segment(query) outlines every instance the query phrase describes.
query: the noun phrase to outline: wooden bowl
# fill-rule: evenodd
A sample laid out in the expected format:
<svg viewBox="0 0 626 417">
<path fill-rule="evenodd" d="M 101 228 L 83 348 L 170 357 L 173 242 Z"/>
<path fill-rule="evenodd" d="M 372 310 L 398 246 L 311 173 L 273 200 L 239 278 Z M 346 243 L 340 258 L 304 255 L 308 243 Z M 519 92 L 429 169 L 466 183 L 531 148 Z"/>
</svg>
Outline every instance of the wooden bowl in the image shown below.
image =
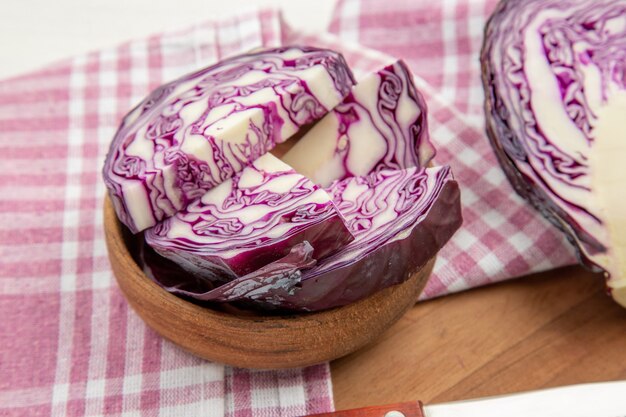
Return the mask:
<svg viewBox="0 0 626 417">
<path fill-rule="evenodd" d="M 239 367 L 263 369 L 289 368 L 307 366 L 335 359 L 353 352 L 376 339 L 414 304 L 426 283 L 434 264 L 433 258 L 425 267 L 404 283 L 382 290 L 367 298 L 343 307 L 320 312 L 278 316 L 239 316 L 196 305 L 165 291 L 144 274 L 132 257 L 124 236 L 124 230 L 116 215 L 111 202 L 107 196 L 104 208 L 104 222 L 106 241 L 110 260 L 114 274 L 121 289 L 131 306 L 148 325 L 161 335 L 188 351 L 203 358 Z"/>
</svg>

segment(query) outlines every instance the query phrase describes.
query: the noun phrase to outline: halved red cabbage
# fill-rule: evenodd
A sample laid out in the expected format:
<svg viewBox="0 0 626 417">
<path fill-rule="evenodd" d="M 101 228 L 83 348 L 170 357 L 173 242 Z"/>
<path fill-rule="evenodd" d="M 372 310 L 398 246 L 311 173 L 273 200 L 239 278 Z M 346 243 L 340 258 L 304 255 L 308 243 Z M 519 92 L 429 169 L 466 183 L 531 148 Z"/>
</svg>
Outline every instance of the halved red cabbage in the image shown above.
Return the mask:
<svg viewBox="0 0 626 417">
<path fill-rule="evenodd" d="M 581 260 L 589 266 L 605 270 L 613 297 L 626 307 L 626 142 L 623 125 L 626 115 L 626 0 L 534 0 L 520 1 L 506 0 L 501 2 L 487 25 L 481 58 L 486 99 L 487 131 L 500 162 L 517 192 L 528 200 L 554 224 L 565 232 L 578 249 Z"/>
<path fill-rule="evenodd" d="M 335 183 L 328 189 L 342 213 L 355 239 L 334 254 L 315 264 L 310 257 L 311 251 L 304 242 L 284 258 L 248 275 L 213 289 L 201 282 L 195 283 L 183 278 L 180 285 L 176 285 L 175 271 L 154 267 L 154 278 L 172 292 L 205 301 L 241 301 L 263 308 L 304 311 L 316 311 L 344 305 L 368 296 L 381 289 L 404 281 L 426 264 L 450 238 L 462 223 L 459 188 L 448 166 L 422 169 L 384 170 L 362 177 L 351 177 Z"/>
<path fill-rule="evenodd" d="M 104 178 L 119 219 L 135 234 L 174 214 L 213 187 L 242 170 L 244 166 L 267 152 L 276 144 L 285 141 L 301 127 L 321 118 L 347 94 L 354 81 L 343 57 L 337 52 L 309 47 L 284 47 L 236 56 L 157 88 L 141 103 L 125 117 L 113 141 L 104 166 Z"/>
<path fill-rule="evenodd" d="M 403 61 L 399 61 L 369 75 L 357 84 L 343 101 L 306 133 L 282 159 L 299 172 L 309 177 L 316 183 L 327 186 L 335 180 L 353 176 L 362 176 L 381 169 L 400 169 L 414 167 L 426 167 L 436 152 L 429 138 L 426 116 L 426 103 L 414 84 L 412 74 Z"/>
<path fill-rule="evenodd" d="M 329 194 L 271 154 L 266 154 L 234 176 L 212 189 L 185 209 L 145 232 L 146 242 L 159 254 L 178 263 L 184 269 L 199 277 L 213 281 L 228 281 L 250 273 L 288 254 L 293 246 L 305 241 L 312 245 L 314 251 L 312 255 L 319 260 L 335 252 L 353 239 Z"/>
</svg>

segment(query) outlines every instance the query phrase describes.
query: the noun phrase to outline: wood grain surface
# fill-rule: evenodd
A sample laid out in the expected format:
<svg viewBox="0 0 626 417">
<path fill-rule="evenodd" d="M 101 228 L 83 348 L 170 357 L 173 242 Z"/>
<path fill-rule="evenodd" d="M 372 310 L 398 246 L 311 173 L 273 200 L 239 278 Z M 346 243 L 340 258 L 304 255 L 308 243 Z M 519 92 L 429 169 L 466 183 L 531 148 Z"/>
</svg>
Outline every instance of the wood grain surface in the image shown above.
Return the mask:
<svg viewBox="0 0 626 417">
<path fill-rule="evenodd" d="M 579 267 L 569 267 L 417 304 L 375 344 L 331 364 L 336 410 L 416 400 L 429 404 L 579 383 L 621 379 L 626 379 L 626 312 L 605 294 L 602 278 Z"/>
</svg>

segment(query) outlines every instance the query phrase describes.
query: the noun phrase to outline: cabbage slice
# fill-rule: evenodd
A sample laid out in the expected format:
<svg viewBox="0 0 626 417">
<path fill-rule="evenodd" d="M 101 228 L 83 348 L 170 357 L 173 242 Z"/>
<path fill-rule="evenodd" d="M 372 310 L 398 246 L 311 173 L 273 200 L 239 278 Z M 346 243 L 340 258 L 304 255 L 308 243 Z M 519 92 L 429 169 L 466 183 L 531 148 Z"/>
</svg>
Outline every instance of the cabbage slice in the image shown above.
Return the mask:
<svg viewBox="0 0 626 417">
<path fill-rule="evenodd" d="M 459 187 L 448 166 L 419 169 L 415 167 L 401 170 L 384 170 L 361 177 L 352 177 L 333 183 L 329 189 L 335 203 L 346 220 L 349 229 L 355 239 L 333 255 L 320 262 L 303 276 L 299 291 L 281 301 L 281 307 L 299 310 L 317 310 L 344 305 L 368 296 L 379 290 L 405 281 L 431 260 L 462 224 L 462 219 Z"/>
<path fill-rule="evenodd" d="M 323 260 L 316 262 L 306 241 L 294 246 L 289 254 L 265 267 L 214 289 L 202 282 L 194 282 L 181 276 L 177 279 L 176 267 L 163 268 L 160 261 L 150 269 L 155 280 L 172 292 L 204 301 L 236 301 L 262 308 L 301 311 L 316 311 L 344 305 L 368 296 L 381 289 L 405 281 L 432 259 L 462 223 L 459 188 L 448 167 L 418 169 L 414 168 L 399 170 L 385 170 L 362 177 L 352 177 L 333 183 L 329 189 L 335 203 L 342 213 L 354 240 Z"/>
<path fill-rule="evenodd" d="M 623 128 L 626 115 L 626 0 L 540 0 L 501 2 L 487 25 L 482 55 L 483 81 L 486 93 L 487 131 L 500 162 L 516 190 L 565 233 L 576 246 L 582 262 L 593 268 L 605 271 L 613 298 L 626 307 L 626 158 L 626 135 Z"/>
<path fill-rule="evenodd" d="M 329 194 L 271 154 L 266 154 L 234 176 L 209 191 L 182 211 L 145 232 L 145 241 L 159 254 L 175 262 L 197 277 L 217 282 L 225 282 L 250 273 L 288 254 L 293 246 L 307 241 L 313 248 L 312 256 L 319 260 L 337 251 L 353 239 Z"/>
<path fill-rule="evenodd" d="M 345 99 L 310 130 L 281 158 L 288 164 L 317 183 L 328 187 L 333 181 L 351 176 L 362 176 L 379 169 L 398 169 L 427 166 L 436 152 L 429 138 L 425 100 L 414 84 L 412 74 L 403 61 L 399 60 L 368 76 L 359 82 Z"/>
<path fill-rule="evenodd" d="M 301 127 L 319 119 L 343 99 L 354 82 L 350 71 L 341 55 L 333 51 L 309 47 L 284 47 L 236 56 L 159 87 L 125 117 L 113 141 L 104 166 L 104 178 L 119 219 L 135 234 L 174 214 L 215 186 L 229 178 L 278 144 L 285 141 Z"/>
</svg>

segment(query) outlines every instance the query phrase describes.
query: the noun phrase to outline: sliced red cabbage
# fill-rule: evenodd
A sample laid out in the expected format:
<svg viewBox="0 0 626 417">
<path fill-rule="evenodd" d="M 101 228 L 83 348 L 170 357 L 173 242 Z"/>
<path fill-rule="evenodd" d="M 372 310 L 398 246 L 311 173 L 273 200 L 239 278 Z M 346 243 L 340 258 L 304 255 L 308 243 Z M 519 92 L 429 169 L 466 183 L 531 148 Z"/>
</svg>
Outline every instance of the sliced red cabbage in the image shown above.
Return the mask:
<svg viewBox="0 0 626 417">
<path fill-rule="evenodd" d="M 381 289 L 404 281 L 426 264 L 450 238 L 462 223 L 459 188 L 448 166 L 422 169 L 385 170 L 362 177 L 351 177 L 335 183 L 329 188 L 334 200 L 342 212 L 350 230 L 356 238 L 333 255 L 313 265 L 304 242 L 280 261 L 217 288 L 208 287 L 201 282 L 194 284 L 186 277 L 180 277 L 179 281 L 185 284 L 173 289 L 171 283 L 178 281 L 167 274 L 155 275 L 155 279 L 176 293 L 204 301 L 237 301 L 263 308 L 304 311 L 316 311 L 344 305 L 368 296 Z"/>
<path fill-rule="evenodd" d="M 125 117 L 114 139 L 105 163 L 104 178 L 119 219 L 133 232 L 139 232 L 174 214 L 215 186 L 242 170 L 244 166 L 269 151 L 274 145 L 285 141 L 301 127 L 321 118 L 345 96 L 354 82 L 350 71 L 341 55 L 333 51 L 308 47 L 284 47 L 236 56 L 159 87 Z"/>
<path fill-rule="evenodd" d="M 293 246 L 306 240 L 314 249 L 312 256 L 319 260 L 335 252 L 353 239 L 329 194 L 271 154 L 266 154 L 234 176 L 209 191 L 182 211 L 145 232 L 146 242 L 159 254 L 174 261 L 186 270 L 197 276 L 210 281 L 227 281 L 250 273 L 288 254 Z"/>
<path fill-rule="evenodd" d="M 426 167 L 436 152 L 429 138 L 426 116 L 426 104 L 421 94 L 415 87 L 411 73 L 404 62 L 400 60 L 370 75 L 358 83 L 340 104 L 306 133 L 282 159 L 299 172 L 309 177 L 317 183 L 327 187 L 332 181 L 352 176 L 362 176 L 381 169 L 400 169 L 414 167 Z"/>
<path fill-rule="evenodd" d="M 134 232 L 145 230 L 141 256 L 145 272 L 168 291 L 203 302 L 233 302 L 267 309 L 316 311 L 344 305 L 406 280 L 431 260 L 461 224 L 459 189 L 448 167 L 426 168 L 435 153 L 428 136 L 425 103 L 402 60 L 373 74 L 352 90 L 353 78 L 340 54 L 326 50 L 290 47 L 235 57 L 159 88 L 123 120 L 105 164 L 105 179 L 120 219 Z M 302 138 L 285 158 L 295 169 L 268 153 L 306 125 L 319 119 L 340 103 Z"/>
<path fill-rule="evenodd" d="M 626 0 L 536 0 L 518 1 L 506 0 L 501 2 L 487 25 L 481 59 L 486 97 L 487 131 L 500 162 L 516 190 L 565 233 L 578 249 L 582 261 L 590 266 L 604 270 L 609 278 L 608 285 L 616 301 L 626 306 L 626 153 L 626 143 L 623 126 L 626 115 Z"/>
<path fill-rule="evenodd" d="M 156 265 L 161 265 L 161 269 L 157 270 L 149 263 L 143 268 L 169 292 L 203 301 L 228 302 L 246 302 L 250 305 L 250 300 L 274 306 L 279 305 L 285 296 L 295 294 L 299 287 L 304 271 L 311 268 L 317 262 L 313 257 L 313 248 L 307 241 L 294 245 L 287 255 L 260 268 L 248 274 L 216 287 L 205 282 L 196 280 L 195 284 L 190 285 L 190 280 L 180 280 L 180 275 L 168 281 L 168 275 L 181 271 L 174 265 L 165 265 L 161 260 L 157 260 Z"/>
<path fill-rule="evenodd" d="M 299 291 L 292 295 L 283 297 L 281 308 L 301 310 L 319 310 L 344 305 L 368 296 L 379 290 L 406 280 L 431 260 L 462 224 L 459 188 L 448 166 L 421 169 L 384 170 L 362 177 L 351 177 L 335 183 L 329 189 L 337 206 L 346 220 L 349 228 L 355 239 L 335 254 L 320 262 L 303 276 Z"/>
</svg>

